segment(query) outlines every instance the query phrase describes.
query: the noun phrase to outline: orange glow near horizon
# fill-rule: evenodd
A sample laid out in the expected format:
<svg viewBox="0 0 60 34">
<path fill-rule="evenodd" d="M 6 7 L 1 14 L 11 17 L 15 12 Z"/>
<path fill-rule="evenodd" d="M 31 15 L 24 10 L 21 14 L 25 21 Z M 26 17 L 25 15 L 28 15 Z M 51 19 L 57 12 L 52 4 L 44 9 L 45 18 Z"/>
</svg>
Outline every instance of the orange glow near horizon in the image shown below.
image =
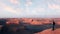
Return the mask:
<svg viewBox="0 0 60 34">
<path fill-rule="evenodd" d="M 5 23 L 10 24 L 19 24 L 19 20 L 17 19 L 10 19 Z"/>
<path fill-rule="evenodd" d="M 16 18 L 12 19 L 8 19 L 6 23 L 8 24 L 9 23 L 19 24 L 20 21 L 24 22 L 22 23 L 27 23 L 33 25 L 39 25 L 52 23 L 51 19 L 37 19 L 27 18 L 23 18 L 19 20 L 20 19 L 14 19 Z"/>
</svg>

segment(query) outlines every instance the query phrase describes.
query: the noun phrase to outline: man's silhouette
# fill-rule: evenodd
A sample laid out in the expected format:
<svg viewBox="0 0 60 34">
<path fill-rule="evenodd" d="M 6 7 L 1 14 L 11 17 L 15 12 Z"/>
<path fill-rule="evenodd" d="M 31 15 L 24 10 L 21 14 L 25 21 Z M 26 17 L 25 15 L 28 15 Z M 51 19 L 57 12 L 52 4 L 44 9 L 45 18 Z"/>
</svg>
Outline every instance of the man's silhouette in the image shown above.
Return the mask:
<svg viewBox="0 0 60 34">
<path fill-rule="evenodd" d="M 53 20 L 53 27 L 52 29 L 54 32 L 55 28 L 55 22 Z"/>
</svg>

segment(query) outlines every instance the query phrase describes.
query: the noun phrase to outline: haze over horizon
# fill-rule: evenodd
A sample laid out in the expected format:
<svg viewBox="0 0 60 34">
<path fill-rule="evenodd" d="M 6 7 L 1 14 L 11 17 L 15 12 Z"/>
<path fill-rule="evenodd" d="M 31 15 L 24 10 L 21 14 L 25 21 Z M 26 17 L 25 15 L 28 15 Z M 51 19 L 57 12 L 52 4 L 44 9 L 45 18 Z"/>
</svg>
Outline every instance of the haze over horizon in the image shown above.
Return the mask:
<svg viewBox="0 0 60 34">
<path fill-rule="evenodd" d="M 0 18 L 20 18 L 24 17 L 29 18 L 29 17 L 36 18 L 36 17 L 43 18 L 59 18 L 60 16 L 60 0 L 0 0 Z"/>
</svg>

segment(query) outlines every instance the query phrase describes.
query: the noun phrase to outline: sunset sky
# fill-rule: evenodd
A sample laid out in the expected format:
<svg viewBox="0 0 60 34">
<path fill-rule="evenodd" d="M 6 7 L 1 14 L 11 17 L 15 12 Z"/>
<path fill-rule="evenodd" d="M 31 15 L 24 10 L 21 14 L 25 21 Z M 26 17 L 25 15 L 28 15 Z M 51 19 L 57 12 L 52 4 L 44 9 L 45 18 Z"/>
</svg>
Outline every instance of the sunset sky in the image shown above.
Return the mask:
<svg viewBox="0 0 60 34">
<path fill-rule="evenodd" d="M 15 18 L 28 17 L 41 17 L 45 18 L 48 17 L 46 18 L 56 17 L 60 17 L 60 0 L 0 0 L 0 18 L 13 18 L 17 17 Z"/>
</svg>

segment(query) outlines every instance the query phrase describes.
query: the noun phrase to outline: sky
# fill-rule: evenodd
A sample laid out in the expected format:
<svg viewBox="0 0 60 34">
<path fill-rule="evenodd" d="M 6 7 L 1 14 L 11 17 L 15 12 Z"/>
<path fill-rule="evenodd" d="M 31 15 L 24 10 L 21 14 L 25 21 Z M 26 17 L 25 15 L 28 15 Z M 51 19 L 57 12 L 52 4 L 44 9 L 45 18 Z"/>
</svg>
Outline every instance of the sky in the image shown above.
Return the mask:
<svg viewBox="0 0 60 34">
<path fill-rule="evenodd" d="M 60 17 L 60 0 L 0 0 L 0 18 L 21 18 L 25 17 L 28 18 L 32 17 L 35 18 L 33 17 L 39 18 L 37 17 L 42 18 L 56 18 Z"/>
</svg>

